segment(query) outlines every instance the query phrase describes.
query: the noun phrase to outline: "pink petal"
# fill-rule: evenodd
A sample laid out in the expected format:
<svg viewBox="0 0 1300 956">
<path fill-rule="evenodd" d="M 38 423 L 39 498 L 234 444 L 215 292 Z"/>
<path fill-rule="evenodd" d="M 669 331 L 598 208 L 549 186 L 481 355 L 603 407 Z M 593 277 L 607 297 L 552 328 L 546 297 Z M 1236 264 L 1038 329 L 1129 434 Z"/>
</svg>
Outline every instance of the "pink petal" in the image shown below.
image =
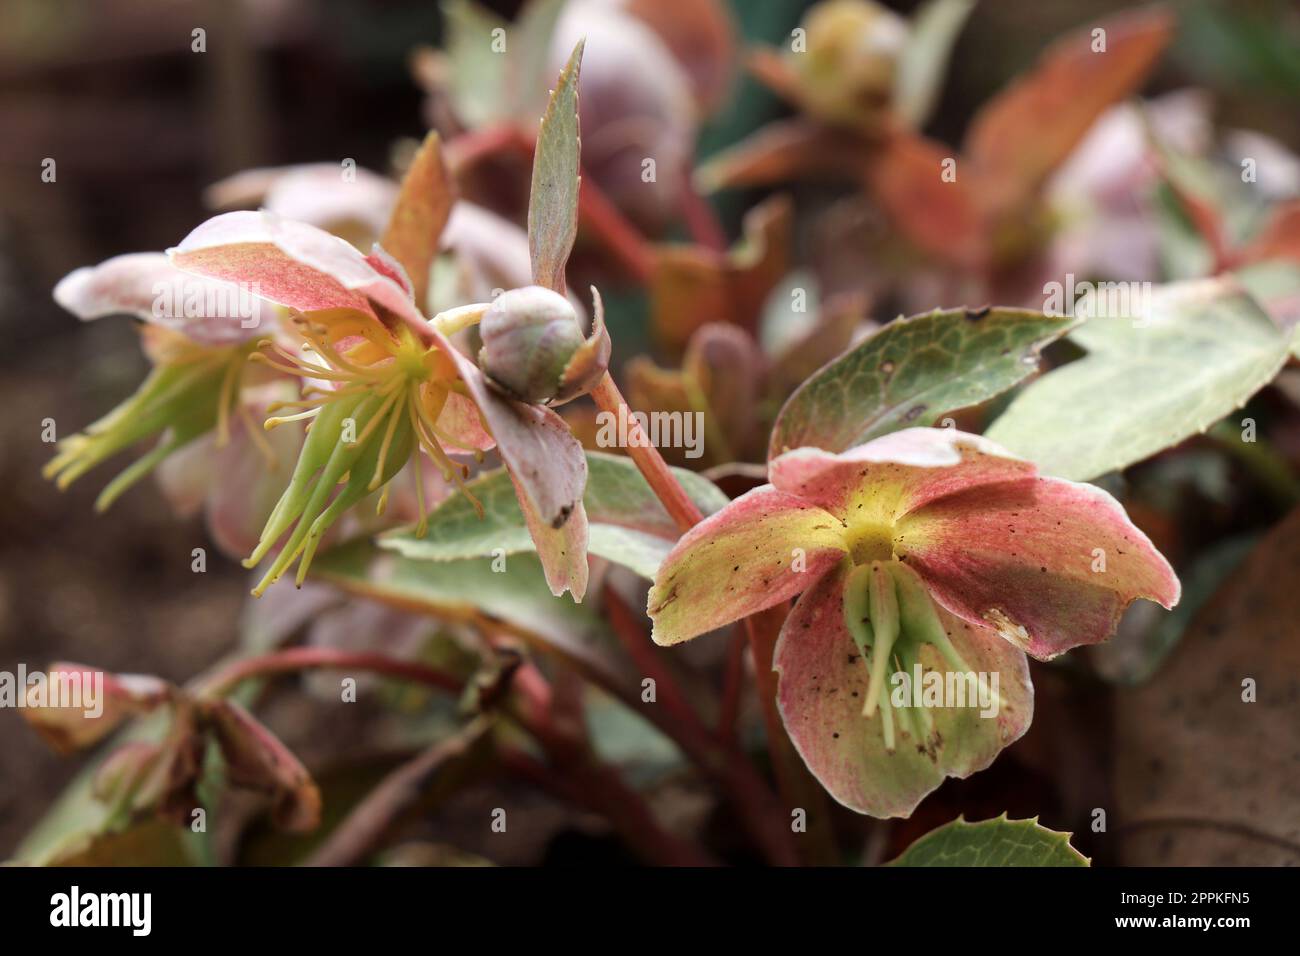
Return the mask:
<svg viewBox="0 0 1300 956">
<path fill-rule="evenodd" d="M 769 463 L 769 479 L 778 489 L 809 500 L 843 519 L 862 502 L 854 500 L 862 488 L 874 489 L 868 506 L 880 510 L 877 519 L 886 523 L 924 503 L 965 488 L 1035 474 L 1033 464 L 1015 458 L 987 439 L 948 428 L 914 428 L 894 432 L 837 454 L 814 448 L 800 448 L 780 455 Z"/>
<path fill-rule="evenodd" d="M 843 601 L 844 567 L 829 572 L 801 597 L 785 624 L 775 650 L 774 667 L 779 673 L 777 701 L 787 733 L 811 772 L 836 800 L 853 810 L 879 817 L 905 817 L 948 776 L 965 777 L 988 766 L 1002 749 L 1020 737 L 1032 720 L 1033 692 L 1024 655 L 986 628 L 972 626 L 939 612 L 956 650 L 973 671 L 998 675 L 998 692 L 1005 702 L 995 716 L 982 716 L 977 708 L 930 708 L 930 714 L 940 738 L 931 753 L 910 736 L 898 736 L 894 753 L 885 750 L 879 715 L 867 720 L 861 714 L 869 674 L 844 624 Z M 948 667 L 929 644 L 922 653 L 926 671 L 947 672 Z"/>
<path fill-rule="evenodd" d="M 375 317 L 374 305 L 380 305 L 412 324 L 424 324 L 406 289 L 344 240 L 308 224 L 281 218 L 269 212 L 239 211 L 216 216 L 193 230 L 178 246 L 168 251 L 174 265 L 185 271 L 242 284 L 261 297 L 303 312 L 345 309 Z"/>
<path fill-rule="evenodd" d="M 648 599 L 648 613 L 654 622 L 653 639 L 661 645 L 676 644 L 792 598 L 845 557 L 842 525 L 832 514 L 766 484 L 739 497 L 686 533 L 663 561 Z"/>
<path fill-rule="evenodd" d="M 449 394 L 436 422 L 439 432 L 452 438 L 452 445 L 444 446 L 448 452 L 470 452 L 476 450 L 487 451 L 495 446 L 495 441 L 489 432 L 485 429 L 476 404 L 465 396 L 454 392 Z"/>
<path fill-rule="evenodd" d="M 113 257 L 96 266 L 77 269 L 63 278 L 54 289 L 55 302 L 84 321 L 115 314 L 129 314 L 152 323 L 179 331 L 200 344 L 217 345 L 236 344 L 266 333 L 256 311 L 260 303 L 249 301 L 251 297 L 234 284 L 195 277 L 174 267 L 164 253 L 135 253 Z M 197 304 L 200 315 L 186 315 L 186 303 Z"/>
<path fill-rule="evenodd" d="M 974 488 L 932 502 L 905 517 L 896 527 L 895 552 L 923 577 L 937 601 L 967 621 L 993 626 L 1008 640 L 1039 659 L 1049 659 L 1075 646 L 1100 642 L 1112 634 L 1126 605 L 1141 596 L 1171 607 L 1180 599 L 1180 583 L 1169 564 L 1108 493 L 1091 485 L 1050 478 L 1031 478 Z"/>
<path fill-rule="evenodd" d="M 287 251 L 281 244 L 285 237 L 284 223 L 293 223 L 264 212 L 233 212 L 214 217 L 194 229 L 178 246 L 167 251 L 174 265 L 184 271 L 255 287 L 259 296 L 302 312 L 349 309 L 374 316 L 366 297 L 354 289 L 362 274 L 376 275 L 360 253 L 344 241 L 304 224 L 292 224 L 288 231 L 294 254 Z M 301 230 L 313 230 L 304 242 Z"/>
</svg>

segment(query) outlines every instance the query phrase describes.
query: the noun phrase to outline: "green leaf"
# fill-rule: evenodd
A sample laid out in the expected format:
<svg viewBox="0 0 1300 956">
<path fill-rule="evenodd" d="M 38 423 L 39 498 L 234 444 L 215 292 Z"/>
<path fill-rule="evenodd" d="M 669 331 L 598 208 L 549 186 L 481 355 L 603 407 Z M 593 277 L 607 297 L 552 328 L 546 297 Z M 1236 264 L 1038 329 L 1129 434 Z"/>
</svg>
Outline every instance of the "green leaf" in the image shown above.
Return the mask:
<svg viewBox="0 0 1300 956">
<path fill-rule="evenodd" d="M 894 97 L 894 109 L 911 127 L 920 128 L 926 122 L 937 99 L 953 45 L 975 4 L 975 0 L 929 0 L 915 13 L 910 34 L 899 61 Z"/>
<path fill-rule="evenodd" d="M 930 425 L 949 412 L 982 402 L 1017 384 L 1037 368 L 1040 349 L 1073 327 L 1074 321 L 1027 310 L 998 308 L 983 310 L 941 310 L 891 322 L 864 342 L 818 371 L 797 389 L 780 412 L 770 441 L 769 458 L 796 447 L 812 446 L 838 452 L 905 427 Z"/>
<path fill-rule="evenodd" d="M 580 148 L 578 114 L 578 85 L 580 66 L 585 41 L 579 41 L 560 76 L 540 126 L 535 151 L 528 214 L 528 232 L 533 278 L 536 283 L 561 293 L 565 291 L 564 269 L 576 236 L 579 187 Z"/>
<path fill-rule="evenodd" d="M 508 23 L 472 0 L 445 0 L 442 6 L 445 25 L 445 54 L 447 58 L 449 94 L 457 117 L 470 128 L 491 124 L 508 118 L 511 107 L 507 93 L 508 73 L 508 55 L 493 49 L 498 30 L 507 31 Z"/>
<path fill-rule="evenodd" d="M 889 866 L 913 867 L 1087 867 L 1090 862 L 1069 844 L 1069 834 L 1053 831 L 1038 824 L 1037 819 L 1011 820 L 1004 814 L 996 819 L 970 823 L 960 817 L 930 832 L 915 842 Z"/>
<path fill-rule="evenodd" d="M 441 620 L 491 622 L 500 630 L 515 634 L 537 650 L 556 655 L 603 687 L 627 688 L 640 679 L 629 673 L 622 659 L 609 651 L 605 628 L 592 605 L 557 599 L 548 590 L 539 560 L 531 553 L 510 557 L 501 571 L 493 571 L 493 559 L 472 559 L 435 564 L 408 559 L 396 553 L 377 549 L 364 538 L 340 545 L 315 559 L 310 574 L 347 592 Z"/>
<path fill-rule="evenodd" d="M 1093 318 L 1071 336 L 1089 354 L 1052 371 L 1024 389 L 987 431 L 988 437 L 1038 464 L 1048 474 L 1084 481 L 1135 463 L 1202 431 L 1240 406 L 1276 375 L 1286 358 L 1289 343 L 1255 301 L 1231 277 L 1188 281 L 1157 287 L 1141 321 L 1119 316 Z"/>
<path fill-rule="evenodd" d="M 629 457 L 587 452 L 588 478 L 583 500 L 589 523 L 588 551 L 625 566 L 649 579 L 678 538 L 677 527 Z M 447 561 L 529 551 L 534 548 L 508 474 L 501 469 L 484 474 L 468 484 L 467 489 L 480 501 L 484 513 L 481 519 L 468 498 L 461 494 L 450 497 L 430 512 L 428 532 L 420 539 L 409 528 L 388 532 L 379 539 L 379 544 L 415 560 Z M 726 505 L 727 497 L 708 480 L 681 468 L 673 471 L 696 505 L 707 515 Z"/>
</svg>

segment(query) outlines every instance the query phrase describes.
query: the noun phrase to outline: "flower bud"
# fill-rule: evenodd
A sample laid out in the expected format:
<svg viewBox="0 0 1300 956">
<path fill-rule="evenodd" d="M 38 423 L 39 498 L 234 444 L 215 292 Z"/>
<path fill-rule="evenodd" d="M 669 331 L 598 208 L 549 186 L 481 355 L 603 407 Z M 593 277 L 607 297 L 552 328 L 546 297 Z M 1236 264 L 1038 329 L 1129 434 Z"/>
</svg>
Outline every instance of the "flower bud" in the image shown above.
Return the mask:
<svg viewBox="0 0 1300 956">
<path fill-rule="evenodd" d="M 879 127 L 893 94 L 897 62 L 908 37 L 907 22 L 893 12 L 869 0 L 827 0 L 812 7 L 803 23 L 806 34 L 806 51 L 788 53 L 792 65 L 798 74 L 803 95 L 810 111 L 829 122 L 871 131 Z"/>
<path fill-rule="evenodd" d="M 592 337 L 585 340 L 574 308 L 564 296 L 539 286 L 528 286 L 504 292 L 496 298 L 481 321 L 480 330 L 483 346 L 479 354 L 479 363 L 492 382 L 513 398 L 535 404 L 567 401 L 586 391 L 606 370 L 609 354 L 609 340 L 604 328 L 602 307 L 597 293 Z"/>
</svg>

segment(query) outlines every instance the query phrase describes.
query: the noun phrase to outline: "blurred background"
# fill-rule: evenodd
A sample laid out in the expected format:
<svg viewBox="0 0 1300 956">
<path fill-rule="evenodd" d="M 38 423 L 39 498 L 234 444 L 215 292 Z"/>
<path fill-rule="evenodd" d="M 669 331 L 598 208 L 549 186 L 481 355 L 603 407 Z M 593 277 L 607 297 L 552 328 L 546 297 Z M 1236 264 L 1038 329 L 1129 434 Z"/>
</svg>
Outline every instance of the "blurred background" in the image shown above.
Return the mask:
<svg viewBox="0 0 1300 956">
<path fill-rule="evenodd" d="M 87 479 L 61 494 L 39 474 L 52 449 L 40 440 L 42 420 L 53 417 L 62 436 L 83 427 L 134 390 L 147 368 L 130 321 L 109 320 L 83 325 L 54 305 L 49 292 L 64 273 L 123 252 L 167 248 L 208 215 L 201 193 L 214 180 L 248 167 L 355 158 L 358 165 L 385 172 L 395 142 L 423 134 L 422 93 L 411 79 L 410 52 L 418 44 L 437 44 L 442 24 L 435 0 L 3 0 L 0 9 L 0 488 L 0 670 L 64 659 L 185 680 L 220 657 L 236 641 L 247 588 L 246 573 L 213 551 L 207 574 L 191 573 L 190 550 L 207 542 L 200 520 L 177 520 L 147 485 L 131 492 L 104 516 L 93 514 L 96 481 Z M 1195 85 L 1211 92 L 1215 113 L 1240 128 L 1264 130 L 1291 151 L 1300 151 L 1300 30 L 1294 0 L 1188 0 L 1172 4 L 1181 17 L 1178 39 L 1146 90 L 1156 92 Z M 931 135 L 955 142 L 975 108 L 1066 29 L 1127 5 L 1106 0 L 982 0 L 958 42 Z M 0 711 L 0 860 L 7 856 L 83 762 L 53 755 L 12 711 Z M 963 786 L 963 802 L 975 807 L 989 794 L 989 811 L 1051 817 L 1053 783 L 1006 759 Z M 779 102 L 749 79 L 737 77 L 731 100 L 705 131 L 701 155 L 733 142 L 783 111 Z M 301 700 L 281 703 L 267 718 L 311 767 L 313 740 L 350 731 L 318 705 Z M 511 849 L 493 851 L 500 862 L 533 862 L 565 852 L 557 833 L 583 829 L 539 798 L 535 830 L 514 835 Z M 732 0 L 745 39 L 778 42 L 800 21 L 803 0 Z M 718 206 L 732 237 L 751 196 L 727 193 Z M 1111 719 L 1087 694 L 1067 702 L 1082 723 Z M 207 53 L 190 50 L 195 27 L 206 30 Z M 57 181 L 42 182 L 42 162 L 56 160 Z M 485 4 L 510 17 L 519 3 L 494 0 Z M 1007 774 L 1015 775 L 1017 805 L 1006 806 Z M 1083 779 L 1093 771 L 1085 758 L 1066 777 Z M 919 832 L 948 817 L 936 819 L 914 821 Z M 1084 833 L 1076 841 L 1084 853 L 1093 849 Z M 1050 676 L 1039 695 L 1052 699 Z M 914 2 L 887 4 L 908 13 Z M 1041 761 L 1068 759 L 1050 752 Z"/>
</svg>

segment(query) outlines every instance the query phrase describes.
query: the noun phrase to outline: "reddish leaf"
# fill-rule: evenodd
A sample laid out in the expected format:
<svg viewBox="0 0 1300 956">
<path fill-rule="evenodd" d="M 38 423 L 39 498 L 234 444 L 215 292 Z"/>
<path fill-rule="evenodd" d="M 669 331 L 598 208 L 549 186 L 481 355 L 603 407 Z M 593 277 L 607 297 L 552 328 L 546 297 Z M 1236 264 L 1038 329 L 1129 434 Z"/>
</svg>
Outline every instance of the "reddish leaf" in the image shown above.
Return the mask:
<svg viewBox="0 0 1300 956">
<path fill-rule="evenodd" d="M 974 118 L 966 136 L 964 152 L 981 179 L 982 202 L 991 210 L 1009 210 L 1037 190 L 1051 172 L 1066 158 L 1105 109 L 1137 91 L 1170 40 L 1174 24 L 1172 14 L 1160 7 L 1126 13 L 1099 24 L 1086 26 L 1059 39 L 1042 56 L 1037 65 L 984 106 Z M 1095 30 L 1104 30 L 1105 52 L 1093 51 Z"/>
<path fill-rule="evenodd" d="M 414 302 L 422 309 L 426 308 L 430 267 L 438 251 L 443 230 L 449 217 L 454 197 L 452 183 L 441 153 L 440 142 L 436 133 L 430 132 L 415 155 L 402 183 L 395 207 L 381 241 L 382 246 L 404 269 L 412 285 Z"/>
</svg>

